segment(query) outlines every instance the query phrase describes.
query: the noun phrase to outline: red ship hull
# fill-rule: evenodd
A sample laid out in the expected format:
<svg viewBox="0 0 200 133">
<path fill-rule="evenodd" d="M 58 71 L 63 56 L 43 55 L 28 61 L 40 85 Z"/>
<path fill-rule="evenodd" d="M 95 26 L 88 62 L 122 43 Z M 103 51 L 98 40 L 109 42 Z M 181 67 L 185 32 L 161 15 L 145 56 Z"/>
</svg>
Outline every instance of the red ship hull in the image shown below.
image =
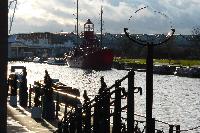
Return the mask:
<svg viewBox="0 0 200 133">
<path fill-rule="evenodd" d="M 68 56 L 67 59 L 68 64 L 70 67 L 74 67 L 86 69 L 95 69 L 104 70 L 111 69 L 113 60 L 113 54 L 111 50 L 109 49 L 96 48 L 89 51 L 87 50 L 84 51 L 82 55 L 76 56 Z"/>
<path fill-rule="evenodd" d="M 113 60 L 113 54 L 111 50 L 109 49 L 100 47 L 99 42 L 95 35 L 94 34 L 94 24 L 88 19 L 86 23 L 84 25 L 84 37 L 83 37 L 81 45 L 71 51 L 70 52 L 67 57 L 67 61 L 70 67 L 75 67 L 87 69 L 98 69 L 102 70 L 111 69 Z M 78 33 L 77 34 L 78 36 Z"/>
</svg>

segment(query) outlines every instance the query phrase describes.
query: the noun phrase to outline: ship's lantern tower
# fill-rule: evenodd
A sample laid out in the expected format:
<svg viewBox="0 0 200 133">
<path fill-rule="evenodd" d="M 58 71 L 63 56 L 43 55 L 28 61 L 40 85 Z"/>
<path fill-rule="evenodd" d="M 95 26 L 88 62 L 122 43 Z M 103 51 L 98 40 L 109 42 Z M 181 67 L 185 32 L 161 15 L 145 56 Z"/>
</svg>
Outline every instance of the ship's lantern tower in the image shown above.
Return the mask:
<svg viewBox="0 0 200 133">
<path fill-rule="evenodd" d="M 86 44 L 90 44 L 93 43 L 94 39 L 94 25 L 89 18 L 86 23 L 84 25 L 84 38 L 86 42 Z"/>
<path fill-rule="evenodd" d="M 87 31 L 94 32 L 94 25 L 89 18 L 86 23 L 84 25 L 84 31 Z"/>
</svg>

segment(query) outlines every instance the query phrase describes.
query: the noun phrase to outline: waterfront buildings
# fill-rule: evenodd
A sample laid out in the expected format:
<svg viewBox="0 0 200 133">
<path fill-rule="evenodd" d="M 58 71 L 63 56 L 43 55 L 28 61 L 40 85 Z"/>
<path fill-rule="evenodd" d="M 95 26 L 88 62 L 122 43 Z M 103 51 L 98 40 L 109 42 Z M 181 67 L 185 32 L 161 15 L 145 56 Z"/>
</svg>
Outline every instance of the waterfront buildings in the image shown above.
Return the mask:
<svg viewBox="0 0 200 133">
<path fill-rule="evenodd" d="M 69 50 L 69 48 L 73 47 L 75 42 L 74 41 L 73 33 L 59 33 L 39 32 L 37 33 L 31 33 L 17 34 L 9 36 L 8 53 L 9 54 L 8 57 L 11 58 L 21 58 L 37 56 L 42 57 L 49 57 L 53 56 L 53 57 L 61 55 L 67 51 Z"/>
<path fill-rule="evenodd" d="M 77 37 L 75 33 L 60 32 L 56 33 L 44 32 L 37 32 L 33 33 L 22 33 L 9 36 L 8 57 L 11 58 L 21 58 L 37 56 L 42 57 L 50 57 L 61 56 L 77 45 Z M 171 54 L 171 57 L 180 58 L 196 58 L 200 57 L 199 52 L 200 54 L 200 41 L 193 39 L 196 38 L 194 35 L 174 35 L 173 39 L 167 44 L 162 46 L 162 48 L 157 48 L 158 50 L 155 49 L 155 54 L 158 54 L 154 57 L 163 58 L 167 55 Z M 114 50 L 116 55 L 122 56 L 126 56 L 136 58 L 141 58 L 146 56 L 142 53 L 146 53 L 145 49 L 136 47 L 138 46 L 129 42 L 127 37 L 123 34 L 118 34 L 104 33 L 102 41 L 103 46 L 110 48 Z M 146 34 L 137 34 L 137 36 L 141 38 L 145 38 Z M 82 34 L 80 34 L 79 42 L 81 42 L 83 38 Z M 96 36 L 100 42 L 100 34 L 97 33 Z"/>
</svg>

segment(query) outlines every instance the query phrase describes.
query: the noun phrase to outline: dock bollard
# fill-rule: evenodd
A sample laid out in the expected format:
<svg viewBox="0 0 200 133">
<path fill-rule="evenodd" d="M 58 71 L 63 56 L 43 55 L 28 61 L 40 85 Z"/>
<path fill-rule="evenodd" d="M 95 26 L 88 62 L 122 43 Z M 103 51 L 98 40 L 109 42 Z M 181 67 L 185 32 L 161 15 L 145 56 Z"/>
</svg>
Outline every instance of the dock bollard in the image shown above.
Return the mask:
<svg viewBox="0 0 200 133">
<path fill-rule="evenodd" d="M 42 97 L 42 117 L 49 120 L 53 120 L 55 117 L 55 105 L 53 101 L 53 87 L 52 89 L 53 82 L 50 76 L 49 75 L 47 70 L 45 70 L 44 83 L 44 95 Z"/>
<path fill-rule="evenodd" d="M 9 84 L 10 88 L 10 94 L 11 92 L 10 97 L 10 105 L 13 106 L 17 106 L 17 76 L 15 73 L 11 79 L 8 79 Z"/>
<path fill-rule="evenodd" d="M 20 106 L 25 107 L 27 107 L 28 99 L 28 94 L 27 89 L 28 91 L 27 83 L 27 79 L 26 78 L 27 74 L 26 69 L 23 69 L 23 73 L 21 82 L 20 83 L 19 94 L 19 98 Z"/>
</svg>

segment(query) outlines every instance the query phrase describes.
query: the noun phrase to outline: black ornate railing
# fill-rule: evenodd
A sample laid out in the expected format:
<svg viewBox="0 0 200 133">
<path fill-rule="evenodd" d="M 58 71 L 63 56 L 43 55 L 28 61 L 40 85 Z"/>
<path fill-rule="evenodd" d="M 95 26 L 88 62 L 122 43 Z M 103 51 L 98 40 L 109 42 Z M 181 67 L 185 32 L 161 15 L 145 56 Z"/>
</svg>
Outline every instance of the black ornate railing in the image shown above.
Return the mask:
<svg viewBox="0 0 200 133">
<path fill-rule="evenodd" d="M 126 76 L 119 80 L 116 80 L 114 84 L 110 87 L 106 87 L 106 86 L 103 79 L 102 82 L 102 86 L 99 90 L 99 94 L 94 97 L 94 98 L 90 100 L 87 95 L 88 94 L 84 94 L 84 103 L 81 105 L 77 105 L 77 107 L 75 107 L 74 111 L 69 112 L 64 116 L 69 115 L 67 116 L 68 120 L 63 118 L 59 125 L 58 133 L 59 132 L 76 132 L 80 133 L 82 132 L 89 133 L 93 132 L 94 133 L 108 133 L 112 131 L 113 133 L 117 133 L 134 132 L 135 130 L 139 131 L 139 127 L 136 130 L 137 124 L 135 124 L 134 113 L 134 93 L 138 93 L 142 94 L 142 88 L 134 86 L 134 75 L 135 75 L 134 71 L 130 71 Z M 128 78 L 128 90 L 127 90 L 123 87 L 121 87 L 121 83 Z M 121 112 L 126 109 L 127 113 L 126 122 L 122 122 L 123 118 Z M 123 98 L 127 98 L 127 105 L 123 107 L 122 106 L 121 102 Z M 111 112 L 111 107 L 113 107 L 113 112 Z"/>
</svg>

